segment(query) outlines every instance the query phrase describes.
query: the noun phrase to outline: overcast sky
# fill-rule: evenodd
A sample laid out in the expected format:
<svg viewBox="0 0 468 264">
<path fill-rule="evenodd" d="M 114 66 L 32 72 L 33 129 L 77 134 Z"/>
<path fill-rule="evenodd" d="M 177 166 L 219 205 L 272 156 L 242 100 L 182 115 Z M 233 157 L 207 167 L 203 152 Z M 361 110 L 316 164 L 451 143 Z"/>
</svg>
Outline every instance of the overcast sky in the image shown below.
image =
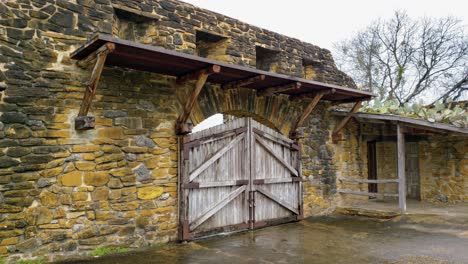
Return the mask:
<svg viewBox="0 0 468 264">
<path fill-rule="evenodd" d="M 463 20 L 464 24 L 468 24 L 468 0 L 394 0 L 390 1 L 376 0 L 321 0 L 317 1 L 297 0 L 280 1 L 274 0 L 184 0 L 185 2 L 238 19 L 242 21 L 317 45 L 323 48 L 331 49 L 333 43 L 351 36 L 353 32 L 363 28 L 379 17 L 390 17 L 396 9 L 406 10 L 411 17 L 420 17 L 425 16 L 438 17 L 453 15 Z"/>
<path fill-rule="evenodd" d="M 185 2 L 238 19 L 244 22 L 311 43 L 331 50 L 334 43 L 350 37 L 357 31 L 364 28 L 378 18 L 388 18 L 392 16 L 395 10 L 406 10 L 410 16 L 414 18 L 426 16 L 431 17 L 442 17 L 450 15 L 463 20 L 463 24 L 468 25 L 468 0 L 394 0 L 390 1 L 376 0 L 321 0 L 317 1 L 297 0 L 280 1 L 274 0 L 183 0 Z M 194 132 L 222 123 L 222 115 L 215 115 L 194 128 Z"/>
</svg>

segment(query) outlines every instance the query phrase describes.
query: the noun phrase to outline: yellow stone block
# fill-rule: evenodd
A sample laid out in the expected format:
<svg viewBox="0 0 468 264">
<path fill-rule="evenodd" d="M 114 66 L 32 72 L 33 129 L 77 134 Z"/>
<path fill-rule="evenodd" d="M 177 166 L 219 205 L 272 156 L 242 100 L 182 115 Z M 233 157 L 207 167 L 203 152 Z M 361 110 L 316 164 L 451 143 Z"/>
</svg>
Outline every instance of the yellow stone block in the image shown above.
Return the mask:
<svg viewBox="0 0 468 264">
<path fill-rule="evenodd" d="M 133 173 L 133 172 L 130 168 L 124 167 L 126 168 L 112 169 L 110 172 L 111 175 L 116 177 L 120 177 L 132 175 Z"/>
<path fill-rule="evenodd" d="M 45 170 L 40 173 L 43 177 L 53 177 L 59 175 L 63 170 L 63 168 L 61 167 L 56 167 L 56 168 Z"/>
<path fill-rule="evenodd" d="M 103 128 L 98 130 L 98 136 L 101 137 L 115 139 L 123 139 L 124 137 L 123 129 L 120 127 L 111 127 L 107 128 Z"/>
<path fill-rule="evenodd" d="M 77 161 L 76 163 L 75 161 L 75 166 L 78 170 L 85 171 L 91 171 L 95 169 L 96 165 L 95 163 L 87 161 Z"/>
<path fill-rule="evenodd" d="M 155 179 L 162 178 L 166 178 L 169 174 L 167 169 L 155 169 L 152 174 L 152 178 Z"/>
<path fill-rule="evenodd" d="M 94 152 L 99 150 L 100 148 L 100 146 L 98 145 L 74 145 L 72 149 L 72 152 L 78 153 L 77 152 L 81 153 Z"/>
<path fill-rule="evenodd" d="M 11 238 L 6 238 L 2 240 L 0 245 L 4 246 L 7 245 L 14 245 L 19 243 L 19 238 L 17 237 L 9 237 Z"/>
<path fill-rule="evenodd" d="M 143 187 L 138 189 L 137 194 L 138 198 L 144 200 L 148 200 L 156 198 L 160 196 L 163 192 L 163 188 L 154 186 L 151 186 L 147 187 Z"/>
<path fill-rule="evenodd" d="M 78 171 L 74 171 L 65 174 L 60 177 L 60 183 L 64 186 L 72 187 L 79 186 L 82 184 L 82 172 Z"/>
<path fill-rule="evenodd" d="M 83 159 L 87 161 L 91 161 L 95 159 L 96 157 L 96 155 L 92 153 L 86 153 L 82 155 Z"/>
<path fill-rule="evenodd" d="M 109 180 L 110 177 L 108 172 L 102 171 L 104 172 L 85 172 L 84 175 L 84 181 L 86 185 L 97 186 L 102 186 L 106 184 Z"/>
<path fill-rule="evenodd" d="M 118 147 L 113 145 L 105 145 L 103 146 L 102 147 L 102 151 L 106 153 L 120 153 L 121 151 L 122 150 Z"/>
</svg>

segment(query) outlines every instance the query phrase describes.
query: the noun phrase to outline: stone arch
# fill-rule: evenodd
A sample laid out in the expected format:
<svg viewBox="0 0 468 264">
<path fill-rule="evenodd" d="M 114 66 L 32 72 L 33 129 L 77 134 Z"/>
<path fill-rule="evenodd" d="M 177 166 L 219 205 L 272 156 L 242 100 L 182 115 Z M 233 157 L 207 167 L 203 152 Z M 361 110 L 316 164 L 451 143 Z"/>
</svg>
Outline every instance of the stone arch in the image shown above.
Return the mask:
<svg viewBox="0 0 468 264">
<path fill-rule="evenodd" d="M 253 118 L 263 124 L 278 131 L 284 135 L 288 135 L 293 124 L 302 113 L 305 103 L 299 100 L 291 101 L 287 95 L 261 96 L 257 96 L 256 90 L 243 88 L 224 90 L 214 85 L 206 85 L 200 94 L 191 115 L 191 119 L 194 126 L 214 114 L 221 113 L 242 117 L 248 116 Z M 178 100 L 183 103 L 190 94 L 194 85 L 187 85 L 177 89 Z"/>
</svg>

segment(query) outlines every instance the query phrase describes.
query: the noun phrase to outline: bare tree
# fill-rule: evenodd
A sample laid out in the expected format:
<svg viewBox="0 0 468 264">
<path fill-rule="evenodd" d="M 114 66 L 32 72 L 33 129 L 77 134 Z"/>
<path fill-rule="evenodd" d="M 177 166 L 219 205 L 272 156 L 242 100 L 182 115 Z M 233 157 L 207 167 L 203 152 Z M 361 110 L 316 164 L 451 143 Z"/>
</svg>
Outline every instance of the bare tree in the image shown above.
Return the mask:
<svg viewBox="0 0 468 264">
<path fill-rule="evenodd" d="M 440 99 L 444 100 L 462 98 L 467 91 L 468 55 L 468 37 L 460 20 L 450 17 L 436 19 L 428 18 L 413 20 L 405 12 L 396 11 L 394 17 L 388 20 L 379 20 L 356 34 L 353 38 L 335 44 L 335 56 L 338 66 L 344 71 L 351 75 L 359 86 L 377 93 L 380 100 L 396 99 L 402 105 L 422 97 L 429 99 Z"/>
</svg>

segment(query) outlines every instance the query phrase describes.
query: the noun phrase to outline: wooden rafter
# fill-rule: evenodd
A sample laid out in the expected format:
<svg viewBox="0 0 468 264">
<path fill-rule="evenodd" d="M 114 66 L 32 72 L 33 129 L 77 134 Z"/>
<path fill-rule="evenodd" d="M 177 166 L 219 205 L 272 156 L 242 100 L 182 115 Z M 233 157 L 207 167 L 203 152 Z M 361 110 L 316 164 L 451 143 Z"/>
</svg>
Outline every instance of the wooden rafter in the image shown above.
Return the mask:
<svg viewBox="0 0 468 264">
<path fill-rule="evenodd" d="M 300 89 L 300 87 L 303 85 L 299 82 L 295 82 L 289 84 L 273 87 L 267 88 L 263 90 L 257 92 L 257 95 L 260 96 L 269 96 L 274 94 L 291 90 L 295 90 Z"/>
<path fill-rule="evenodd" d="M 249 85 L 256 82 L 262 81 L 265 79 L 265 75 L 261 74 L 263 75 L 258 75 L 251 77 L 226 83 L 221 86 L 221 88 L 225 90 L 230 89 L 238 88 L 239 87 L 243 87 L 247 85 Z"/>
<path fill-rule="evenodd" d="M 79 111 L 78 116 L 75 120 L 75 128 L 80 130 L 85 129 L 89 129 L 94 128 L 94 118 L 87 116 L 93 99 L 95 95 L 98 83 L 102 73 L 105 63 L 108 54 L 113 52 L 115 49 L 115 43 L 106 43 L 94 52 L 90 54 L 87 58 L 82 61 L 84 64 L 89 63 L 95 60 L 95 63 L 91 75 L 90 79 L 86 87 L 85 93 Z"/>
<path fill-rule="evenodd" d="M 209 76 L 214 73 L 218 73 L 221 71 L 221 67 L 218 65 L 210 65 L 209 67 L 198 71 L 187 74 L 183 76 L 178 77 L 176 83 L 182 83 L 190 80 L 197 79 L 195 87 L 190 96 L 187 100 L 184 106 L 183 112 L 177 120 L 176 127 L 176 133 L 180 135 L 186 134 L 191 132 L 191 125 L 187 124 L 187 122 L 190 116 L 194 106 L 197 99 Z"/>
<path fill-rule="evenodd" d="M 310 103 L 299 118 L 298 119 L 292 128 L 290 132 L 290 137 L 292 138 L 296 138 L 298 137 L 297 133 L 297 129 L 303 125 L 303 123 L 312 112 L 315 108 L 323 96 L 328 93 L 334 93 L 336 89 L 332 89 L 332 90 L 325 92 L 320 92 L 316 94 Z"/>
<path fill-rule="evenodd" d="M 360 109 L 362 105 L 362 101 L 357 101 L 350 111 L 346 116 L 336 127 L 333 131 L 332 138 L 333 142 L 339 141 L 341 139 L 341 135 L 339 133 L 346 125 L 351 119 L 356 112 Z"/>
</svg>

